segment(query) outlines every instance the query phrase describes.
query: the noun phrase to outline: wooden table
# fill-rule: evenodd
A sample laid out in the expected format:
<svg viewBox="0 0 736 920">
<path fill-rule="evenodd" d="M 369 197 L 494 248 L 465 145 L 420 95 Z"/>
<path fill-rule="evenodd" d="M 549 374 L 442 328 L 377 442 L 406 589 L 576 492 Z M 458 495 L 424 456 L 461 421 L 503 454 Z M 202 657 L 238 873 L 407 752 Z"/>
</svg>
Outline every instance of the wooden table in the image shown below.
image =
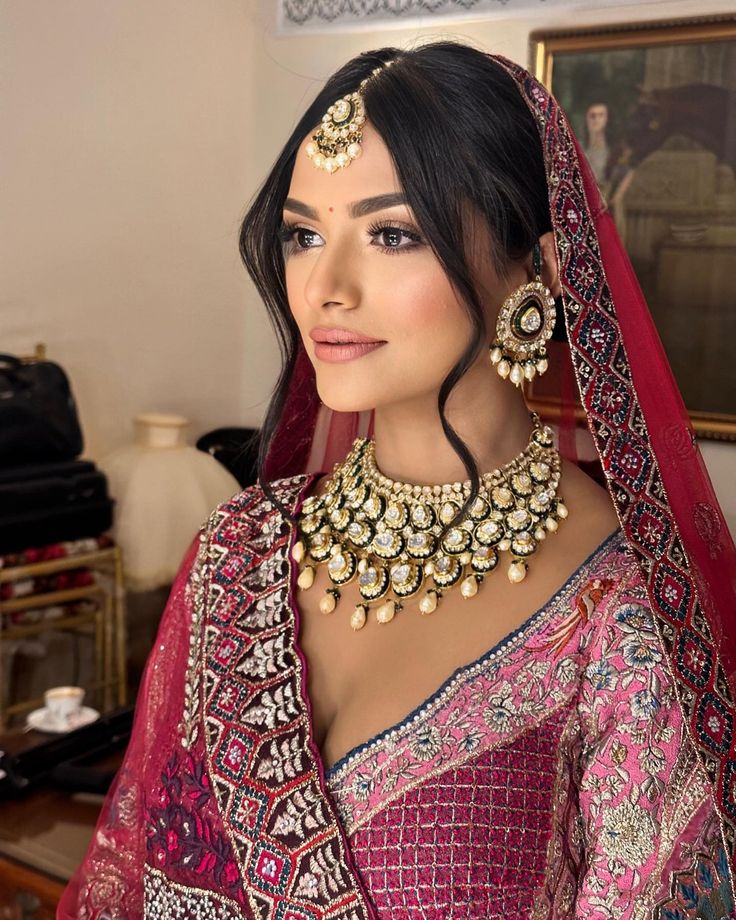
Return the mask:
<svg viewBox="0 0 736 920">
<path fill-rule="evenodd" d="M 54 920 L 58 901 L 67 882 L 82 861 L 94 830 L 103 800 L 103 796 L 69 793 L 44 784 L 17 799 L 0 801 L 0 920 Z M 15 754 L 49 737 L 36 732 L 0 734 L 0 749 Z M 119 765 L 123 753 L 117 752 L 100 766 Z"/>
</svg>

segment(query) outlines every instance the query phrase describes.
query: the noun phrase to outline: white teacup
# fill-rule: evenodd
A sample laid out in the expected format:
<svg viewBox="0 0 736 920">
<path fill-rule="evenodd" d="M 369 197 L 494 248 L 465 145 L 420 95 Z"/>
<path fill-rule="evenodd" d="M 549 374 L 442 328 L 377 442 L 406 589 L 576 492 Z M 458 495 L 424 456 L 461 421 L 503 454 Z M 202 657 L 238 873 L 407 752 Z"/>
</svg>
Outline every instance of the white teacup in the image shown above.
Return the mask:
<svg viewBox="0 0 736 920">
<path fill-rule="evenodd" d="M 60 724 L 64 724 L 70 721 L 72 717 L 80 713 L 86 690 L 77 686 L 61 686 L 51 688 L 44 693 L 44 700 L 46 709 L 51 719 Z"/>
</svg>

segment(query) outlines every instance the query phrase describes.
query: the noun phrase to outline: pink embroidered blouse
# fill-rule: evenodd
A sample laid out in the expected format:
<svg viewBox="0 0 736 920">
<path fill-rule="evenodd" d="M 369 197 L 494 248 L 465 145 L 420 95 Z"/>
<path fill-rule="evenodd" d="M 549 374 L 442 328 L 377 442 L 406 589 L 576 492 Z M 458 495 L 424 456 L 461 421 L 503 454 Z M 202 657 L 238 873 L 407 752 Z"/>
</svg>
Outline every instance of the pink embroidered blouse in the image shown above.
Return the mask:
<svg viewBox="0 0 736 920">
<path fill-rule="evenodd" d="M 664 920 L 735 917 L 732 883 L 709 778 L 696 756 L 675 692 L 638 568 L 619 531 L 612 534 L 541 609 L 498 645 L 456 672 L 407 718 L 355 749 L 326 773 L 313 740 L 294 598 L 293 525 L 254 487 L 217 509 L 177 580 L 146 677 L 133 741 L 88 856 L 59 909 L 61 918 L 273 918 L 277 920 L 362 920 L 370 917 L 474 920 L 538 918 L 660 918 Z M 311 480 L 303 476 L 277 483 L 280 499 L 295 512 Z M 713 733 L 732 731 L 715 709 L 708 715 Z M 696 645 L 682 651 L 696 661 Z"/>
</svg>

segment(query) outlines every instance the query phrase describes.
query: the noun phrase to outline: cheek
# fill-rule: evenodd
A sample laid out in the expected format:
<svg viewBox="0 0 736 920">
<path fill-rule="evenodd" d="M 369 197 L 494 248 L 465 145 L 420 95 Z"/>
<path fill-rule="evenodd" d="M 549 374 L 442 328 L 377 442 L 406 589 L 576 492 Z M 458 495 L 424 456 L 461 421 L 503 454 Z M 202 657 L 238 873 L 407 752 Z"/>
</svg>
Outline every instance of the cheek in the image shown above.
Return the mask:
<svg viewBox="0 0 736 920">
<path fill-rule="evenodd" d="M 421 355 L 431 354 L 435 357 L 443 353 L 450 355 L 449 362 L 450 366 L 465 346 L 470 330 L 470 324 L 465 310 L 435 259 L 407 256 L 407 264 L 411 258 L 415 262 L 402 270 L 400 265 L 396 266 L 379 297 L 392 334 L 385 336 L 398 345 L 415 350 Z M 404 256 L 390 257 L 398 264 Z"/>
<path fill-rule="evenodd" d="M 299 322 L 299 314 L 303 313 L 305 308 L 304 289 L 306 280 L 306 276 L 296 260 L 292 258 L 285 261 L 284 278 L 288 302 L 297 322 Z"/>
<path fill-rule="evenodd" d="M 357 300 L 354 305 L 322 308 L 309 302 L 304 292 L 310 276 L 310 258 L 293 258 L 287 262 L 285 278 L 290 307 L 309 354 L 314 354 L 307 333 L 315 323 L 342 323 L 384 340 L 389 344 L 367 360 L 332 365 L 316 361 L 318 393 L 323 402 L 335 410 L 361 411 L 391 404 L 399 400 L 429 395 L 434 399 L 441 384 L 466 347 L 471 333 L 470 320 L 435 258 L 421 253 L 390 255 L 372 253 L 363 260 L 357 259 L 349 274 Z"/>
</svg>

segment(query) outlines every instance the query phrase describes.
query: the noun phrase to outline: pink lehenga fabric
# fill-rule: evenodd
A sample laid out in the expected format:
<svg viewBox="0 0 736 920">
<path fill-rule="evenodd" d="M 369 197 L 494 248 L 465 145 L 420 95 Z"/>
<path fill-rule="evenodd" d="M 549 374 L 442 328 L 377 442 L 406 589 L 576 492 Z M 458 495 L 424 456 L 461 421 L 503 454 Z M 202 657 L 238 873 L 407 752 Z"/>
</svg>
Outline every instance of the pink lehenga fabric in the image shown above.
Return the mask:
<svg viewBox="0 0 736 920">
<path fill-rule="evenodd" d="M 732 903 L 729 875 L 713 795 L 688 736 L 636 564 L 619 533 L 608 539 L 555 596 L 517 632 L 473 664 L 463 668 L 409 718 L 346 757 L 329 774 L 328 781 L 360 873 L 381 916 L 440 918 L 676 917 L 729 916 Z"/>
</svg>

